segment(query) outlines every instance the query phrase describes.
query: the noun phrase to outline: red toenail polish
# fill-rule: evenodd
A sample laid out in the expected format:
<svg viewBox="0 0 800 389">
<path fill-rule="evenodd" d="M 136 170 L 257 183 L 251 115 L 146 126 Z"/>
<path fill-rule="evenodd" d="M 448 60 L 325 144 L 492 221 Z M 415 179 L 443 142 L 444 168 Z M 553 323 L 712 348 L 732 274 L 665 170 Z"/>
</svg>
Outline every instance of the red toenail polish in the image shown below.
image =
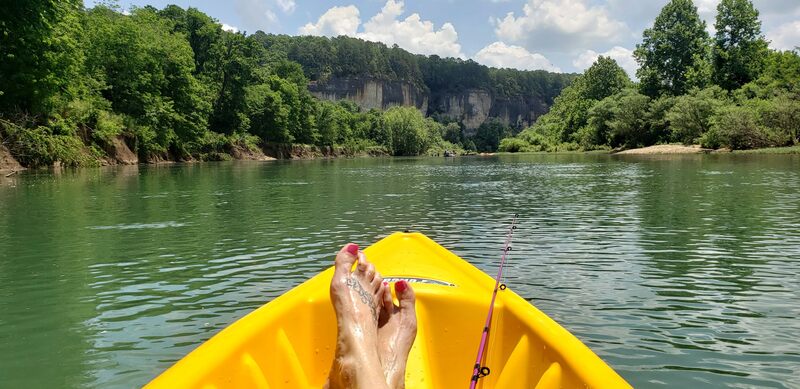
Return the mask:
<svg viewBox="0 0 800 389">
<path fill-rule="evenodd" d="M 359 247 L 358 246 L 357 244 L 351 243 L 347 245 L 346 250 L 348 252 L 352 255 L 355 256 L 357 256 Z"/>
<path fill-rule="evenodd" d="M 408 285 L 406 281 L 405 280 L 401 280 L 396 282 L 395 287 L 396 292 L 401 293 L 407 289 L 408 287 Z"/>
<path fill-rule="evenodd" d="M 388 286 L 390 284 L 386 281 L 384 281 L 383 284 L 384 286 Z"/>
</svg>

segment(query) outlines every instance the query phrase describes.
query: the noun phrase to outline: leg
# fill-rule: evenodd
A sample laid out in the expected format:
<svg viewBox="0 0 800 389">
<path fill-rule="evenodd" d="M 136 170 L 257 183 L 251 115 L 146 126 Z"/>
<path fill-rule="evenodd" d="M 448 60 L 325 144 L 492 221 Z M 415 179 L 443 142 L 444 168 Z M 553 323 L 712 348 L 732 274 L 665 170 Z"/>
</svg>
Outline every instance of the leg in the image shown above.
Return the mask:
<svg viewBox="0 0 800 389">
<path fill-rule="evenodd" d="M 358 252 L 358 245 L 348 244 L 340 250 L 335 261 L 335 269 L 330 288 L 330 295 L 337 319 L 337 341 L 334 359 L 326 387 L 333 389 L 357 389 L 387 388 L 377 350 L 377 332 L 378 316 L 381 304 L 382 280 L 376 273 L 373 265 L 367 261 L 363 253 Z M 355 262 L 359 262 L 355 270 L 351 271 Z"/>
</svg>

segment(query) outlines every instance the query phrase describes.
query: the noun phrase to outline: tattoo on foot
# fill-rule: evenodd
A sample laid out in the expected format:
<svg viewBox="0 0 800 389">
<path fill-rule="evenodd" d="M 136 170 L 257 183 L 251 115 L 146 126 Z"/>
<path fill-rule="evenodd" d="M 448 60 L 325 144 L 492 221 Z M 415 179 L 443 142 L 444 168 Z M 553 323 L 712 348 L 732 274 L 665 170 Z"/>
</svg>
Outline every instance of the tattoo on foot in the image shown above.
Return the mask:
<svg viewBox="0 0 800 389">
<path fill-rule="evenodd" d="M 359 295 L 362 303 L 368 306 L 371 310 L 372 315 L 373 319 L 376 323 L 378 322 L 377 309 L 375 302 L 372 295 L 367 292 L 358 281 L 353 277 L 351 276 L 346 278 L 346 285 L 350 288 L 356 291 Z"/>
</svg>

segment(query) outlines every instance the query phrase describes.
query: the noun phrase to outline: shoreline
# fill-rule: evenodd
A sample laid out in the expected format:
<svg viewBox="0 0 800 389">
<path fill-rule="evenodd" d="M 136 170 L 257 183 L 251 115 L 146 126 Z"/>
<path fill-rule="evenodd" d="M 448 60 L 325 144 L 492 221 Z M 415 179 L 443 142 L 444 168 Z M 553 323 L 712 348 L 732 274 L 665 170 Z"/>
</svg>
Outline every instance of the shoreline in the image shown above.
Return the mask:
<svg viewBox="0 0 800 389">
<path fill-rule="evenodd" d="M 706 154 L 714 152 L 717 153 L 729 151 L 727 150 L 716 150 L 703 148 L 699 145 L 692 145 L 688 146 L 680 144 L 665 144 L 663 145 L 655 145 L 646 147 L 630 149 L 614 152 L 612 150 L 611 154 L 618 155 L 660 155 L 669 154 L 673 155 L 688 154 Z"/>
</svg>

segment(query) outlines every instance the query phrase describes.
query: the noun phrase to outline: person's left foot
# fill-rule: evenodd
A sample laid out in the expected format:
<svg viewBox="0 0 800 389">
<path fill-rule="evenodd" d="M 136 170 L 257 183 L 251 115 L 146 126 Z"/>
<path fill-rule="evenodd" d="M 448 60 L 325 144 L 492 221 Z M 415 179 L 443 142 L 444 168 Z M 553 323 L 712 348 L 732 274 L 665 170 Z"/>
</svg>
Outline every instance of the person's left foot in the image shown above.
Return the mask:
<svg viewBox="0 0 800 389">
<path fill-rule="evenodd" d="M 378 316 L 380 312 L 382 295 L 384 288 L 381 277 L 377 275 L 374 267 L 358 249 L 357 245 L 351 243 L 341 249 L 335 260 L 335 268 L 330 287 L 330 297 L 337 317 L 337 341 L 335 355 L 326 388 L 387 388 L 377 350 L 377 336 Z M 356 271 L 350 271 L 357 260 Z"/>
</svg>

